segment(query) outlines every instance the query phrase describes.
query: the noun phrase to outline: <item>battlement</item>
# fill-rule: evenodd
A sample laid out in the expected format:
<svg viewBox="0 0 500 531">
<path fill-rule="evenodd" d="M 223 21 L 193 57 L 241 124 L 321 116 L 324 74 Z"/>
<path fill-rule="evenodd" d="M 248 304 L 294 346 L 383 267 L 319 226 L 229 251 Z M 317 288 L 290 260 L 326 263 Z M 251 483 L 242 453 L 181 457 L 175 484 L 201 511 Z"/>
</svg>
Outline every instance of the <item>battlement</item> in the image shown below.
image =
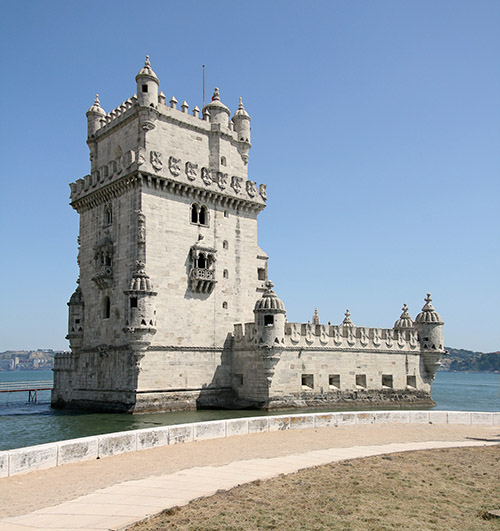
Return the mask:
<svg viewBox="0 0 500 531">
<path fill-rule="evenodd" d="M 328 325 L 305 323 L 292 323 L 286 322 L 283 342 L 279 344 L 280 347 L 337 349 L 341 350 L 348 349 L 371 350 L 418 351 L 420 347 L 417 330 L 402 330 L 336 325 Z M 240 324 L 236 324 L 234 328 L 235 348 L 245 348 L 256 345 L 257 332 L 255 322 Z"/>
</svg>

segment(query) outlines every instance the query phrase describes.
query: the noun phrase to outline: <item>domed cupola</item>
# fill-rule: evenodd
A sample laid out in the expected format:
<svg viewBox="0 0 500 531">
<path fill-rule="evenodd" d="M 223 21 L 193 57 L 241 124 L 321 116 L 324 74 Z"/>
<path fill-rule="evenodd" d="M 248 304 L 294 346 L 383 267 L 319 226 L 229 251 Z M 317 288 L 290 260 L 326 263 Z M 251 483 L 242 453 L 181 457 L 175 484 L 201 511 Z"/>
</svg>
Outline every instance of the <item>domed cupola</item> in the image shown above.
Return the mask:
<svg viewBox="0 0 500 531">
<path fill-rule="evenodd" d="M 349 309 L 346 309 L 345 315 L 344 319 L 342 323 L 342 326 L 347 327 L 355 327 L 355 326 L 351 319 Z"/>
<path fill-rule="evenodd" d="M 415 317 L 415 322 L 421 324 L 433 324 L 440 325 L 444 324 L 440 315 L 436 311 L 433 306 L 431 300 L 432 302 L 431 294 L 427 292 L 427 297 L 424 299 L 426 303 L 423 307 L 421 312 Z"/>
<path fill-rule="evenodd" d="M 412 319 L 408 311 L 408 307 L 405 302 L 402 309 L 402 313 L 399 319 L 395 322 L 394 327 L 395 330 L 406 330 L 414 328 L 414 324 Z"/>
<path fill-rule="evenodd" d="M 203 109 L 203 115 L 207 110 L 209 113 L 211 123 L 215 123 L 227 127 L 228 125 L 228 120 L 230 115 L 230 111 L 227 106 L 222 103 L 220 99 L 220 95 L 219 88 L 215 87 L 214 92 L 212 97 L 212 101 L 206 105 Z"/>
<path fill-rule="evenodd" d="M 256 331 L 256 344 L 263 347 L 270 348 L 280 346 L 284 344 L 285 331 L 286 311 L 284 303 L 276 294 L 273 290 L 273 283 L 269 280 L 266 284 L 266 290 L 260 299 L 256 303 L 254 308 Z"/>
<path fill-rule="evenodd" d="M 88 137 L 90 138 L 101 126 L 101 120 L 106 114 L 104 110 L 100 104 L 99 96 L 97 93 L 94 102 L 87 112 L 86 114 L 87 118 L 88 130 Z"/>
<path fill-rule="evenodd" d="M 156 107 L 158 103 L 158 96 L 159 80 L 152 68 L 150 62 L 149 57 L 147 54 L 144 66 L 136 76 L 138 104 L 142 106 Z"/>
<path fill-rule="evenodd" d="M 285 314 L 286 310 L 285 306 L 283 302 L 276 294 L 273 289 L 274 284 L 270 281 L 266 281 L 266 289 L 261 298 L 257 301 L 255 305 L 254 312 L 279 313 Z"/>
<path fill-rule="evenodd" d="M 233 116 L 232 121 L 234 124 L 234 129 L 237 135 L 238 147 L 241 156 L 244 162 L 247 163 L 249 150 L 251 146 L 250 123 L 251 120 L 249 115 L 245 109 L 243 103 L 242 98 L 240 97 L 238 109 Z"/>
</svg>

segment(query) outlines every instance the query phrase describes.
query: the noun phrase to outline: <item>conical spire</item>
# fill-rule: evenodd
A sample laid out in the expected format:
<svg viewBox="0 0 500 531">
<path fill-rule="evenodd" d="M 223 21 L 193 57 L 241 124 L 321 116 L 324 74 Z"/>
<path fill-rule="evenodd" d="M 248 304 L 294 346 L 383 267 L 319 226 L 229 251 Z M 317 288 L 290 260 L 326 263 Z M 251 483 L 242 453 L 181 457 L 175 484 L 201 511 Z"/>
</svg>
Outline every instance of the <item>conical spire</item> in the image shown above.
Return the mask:
<svg viewBox="0 0 500 531">
<path fill-rule="evenodd" d="M 249 118 L 249 115 L 245 109 L 242 99 L 240 96 L 239 101 L 238 109 L 235 113 L 233 117 L 234 120 L 235 116 L 237 118 L 243 118 L 241 117 Z"/>
<path fill-rule="evenodd" d="M 350 317 L 350 312 L 348 308 L 347 308 L 345 313 L 345 317 L 342 323 L 343 326 L 349 327 L 353 327 L 355 326 Z"/>
<path fill-rule="evenodd" d="M 421 312 L 416 316 L 415 322 L 422 323 L 428 323 L 443 324 L 441 317 L 435 310 L 432 304 L 431 294 L 427 292 L 427 296 L 424 300 L 425 304 L 423 307 Z"/>
<path fill-rule="evenodd" d="M 399 319 L 395 322 L 394 327 L 394 329 L 408 329 L 413 328 L 414 324 L 412 319 L 408 311 L 408 307 L 406 303 L 405 302 L 402 309 L 402 313 Z"/>
</svg>

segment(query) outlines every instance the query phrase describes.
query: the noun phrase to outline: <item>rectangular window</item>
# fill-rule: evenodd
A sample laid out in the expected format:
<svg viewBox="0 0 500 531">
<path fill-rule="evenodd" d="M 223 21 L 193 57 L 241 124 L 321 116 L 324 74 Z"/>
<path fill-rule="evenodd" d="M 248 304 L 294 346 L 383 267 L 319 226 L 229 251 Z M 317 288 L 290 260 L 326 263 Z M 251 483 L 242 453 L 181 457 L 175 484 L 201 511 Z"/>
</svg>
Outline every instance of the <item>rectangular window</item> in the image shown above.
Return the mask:
<svg viewBox="0 0 500 531">
<path fill-rule="evenodd" d="M 302 377 L 302 389 L 305 390 L 310 390 L 314 389 L 314 376 L 311 374 L 303 374 Z"/>
<path fill-rule="evenodd" d="M 137 308 L 138 306 L 138 301 L 137 297 L 131 297 L 130 300 L 130 307 L 133 308 Z"/>
<path fill-rule="evenodd" d="M 335 390 L 339 390 L 340 388 L 340 375 L 338 374 L 331 374 L 333 375 L 329 375 L 329 388 Z"/>
<path fill-rule="evenodd" d="M 272 315 L 264 315 L 264 326 L 273 326 L 274 324 L 274 316 Z"/>
<path fill-rule="evenodd" d="M 407 375 L 407 387 L 416 389 L 416 376 L 412 375 Z"/>
<path fill-rule="evenodd" d="M 265 268 L 258 268 L 258 280 L 265 281 L 266 279 L 266 275 Z"/>
<path fill-rule="evenodd" d="M 143 93 L 147 93 L 148 91 L 148 85 L 142 85 L 142 91 Z"/>
<path fill-rule="evenodd" d="M 366 389 L 367 385 L 366 384 L 366 375 L 364 374 L 359 374 L 355 376 L 356 386 L 359 389 Z"/>
<path fill-rule="evenodd" d="M 389 375 L 385 374 L 387 375 L 382 375 L 382 387 L 385 388 L 392 389 L 393 387 L 393 375 Z"/>
</svg>

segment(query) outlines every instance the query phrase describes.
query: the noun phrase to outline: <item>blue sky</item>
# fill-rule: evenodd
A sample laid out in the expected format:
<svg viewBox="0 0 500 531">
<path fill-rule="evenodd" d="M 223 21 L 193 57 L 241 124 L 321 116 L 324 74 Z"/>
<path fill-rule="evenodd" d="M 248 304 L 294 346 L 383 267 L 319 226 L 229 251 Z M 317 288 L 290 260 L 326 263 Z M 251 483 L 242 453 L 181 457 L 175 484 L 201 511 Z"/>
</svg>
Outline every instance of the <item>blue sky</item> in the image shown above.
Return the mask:
<svg viewBox="0 0 500 531">
<path fill-rule="evenodd" d="M 69 205 L 69 183 L 89 172 L 85 114 L 97 91 L 107 112 L 135 93 L 135 76 L 148 53 L 165 95 L 202 107 L 202 64 L 206 65 L 207 91 L 220 86 L 222 101 L 234 111 L 241 95 L 253 120 L 249 169 L 251 179 L 268 184 L 268 206 L 259 219 L 259 243 L 270 254 L 270 276 L 287 308 L 289 321 L 308 321 L 317 306 L 322 320 L 340 323 L 347 306 L 356 325 L 392 327 L 406 301 L 414 318 L 428 290 L 445 321 L 445 345 L 485 351 L 500 351 L 500 252 L 499 201 L 500 183 L 500 3 L 496 1 L 263 1 L 103 2 L 69 0 L 4 2 L 0 26 L 2 92 L 0 230 L 1 263 L 0 350 L 28 348 L 66 348 L 67 300 L 75 288 L 78 216 Z"/>
</svg>

